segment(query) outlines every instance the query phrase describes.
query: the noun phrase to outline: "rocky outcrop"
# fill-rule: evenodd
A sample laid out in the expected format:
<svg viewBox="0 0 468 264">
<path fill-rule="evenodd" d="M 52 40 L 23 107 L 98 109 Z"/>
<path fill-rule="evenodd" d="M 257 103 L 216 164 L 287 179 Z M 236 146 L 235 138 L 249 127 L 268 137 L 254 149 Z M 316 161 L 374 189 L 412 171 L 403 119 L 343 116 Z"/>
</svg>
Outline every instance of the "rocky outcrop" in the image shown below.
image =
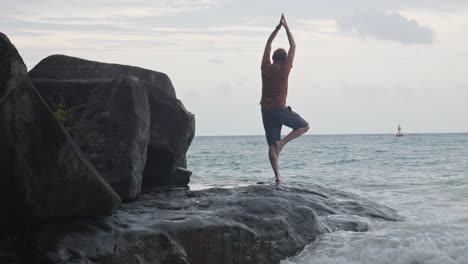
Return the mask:
<svg viewBox="0 0 468 264">
<path fill-rule="evenodd" d="M 170 79 L 165 74 L 136 67 L 89 61 L 55 54 L 43 60 L 29 73 L 35 85 L 51 108 L 62 102 L 70 112 L 64 122 L 69 127 L 73 137 L 85 154 L 124 200 L 135 199 L 142 189 L 150 189 L 155 186 L 182 185 L 188 184 L 191 172 L 186 169 L 186 153 L 194 136 L 195 126 L 194 117 L 177 98 Z"/>
<path fill-rule="evenodd" d="M 21 226 L 26 223 L 86 216 L 107 215 L 111 214 L 120 204 L 119 198 L 113 190 L 99 175 L 55 118 L 43 100 L 37 92 L 29 78 L 26 67 L 16 49 L 5 35 L 0 33 L 0 235 L 4 230 L 12 231 L 12 225 Z"/>
<path fill-rule="evenodd" d="M 124 65 L 104 63 L 86 60 L 68 56 L 60 55 L 52 55 L 43 60 L 29 72 L 31 79 L 48 80 L 95 80 L 108 81 L 130 76 L 136 77 L 137 79 L 153 84 L 153 89 L 163 93 L 172 98 L 176 98 L 176 94 L 171 81 L 166 74 L 137 67 Z"/>
<path fill-rule="evenodd" d="M 316 185 L 298 187 L 267 185 L 258 185 L 231 189 L 214 189 L 198 191 L 177 190 L 167 191 L 158 191 L 140 196 L 139 200 L 125 205 L 117 211 L 113 218 L 103 218 L 50 225 L 42 227 L 32 232 L 30 251 L 31 261 L 35 263 L 110 263 L 114 264 L 153 263 L 201 263 L 208 264 L 212 263 L 239 264 L 277 263 L 282 259 L 295 254 L 323 233 L 339 230 L 366 231 L 371 222 L 380 220 L 397 221 L 399 217 L 393 209 L 377 204 L 352 194 L 324 188 Z"/>
<path fill-rule="evenodd" d="M 186 168 L 185 154 L 194 134 L 194 118 L 176 97 L 171 82 L 166 75 L 135 67 L 94 62 L 63 56 L 52 56 L 44 60 L 30 73 L 50 107 L 65 105 L 68 112 L 63 123 L 86 153 L 86 157 L 53 115 L 27 76 L 26 68 L 15 48 L 4 35 L 0 35 L 0 262 L 12 263 L 117 264 L 166 263 L 223 263 L 230 264 L 277 263 L 282 259 L 293 255 L 324 233 L 337 230 L 366 231 L 373 221 L 396 221 L 400 218 L 393 209 L 372 202 L 355 195 L 317 186 L 256 185 L 231 189 L 214 189 L 198 191 L 183 189 L 153 189 L 154 186 L 188 184 L 190 173 Z M 124 205 L 109 216 L 119 204 L 119 197 L 99 174 L 92 162 L 124 200 L 137 199 Z M 149 189 L 147 193 L 137 197 L 142 188 Z"/>
<path fill-rule="evenodd" d="M 149 144 L 150 113 L 147 94 L 145 85 L 135 78 L 127 77 L 113 81 L 104 83 L 92 92 L 83 115 L 74 132 L 74 138 L 80 145 L 82 150 L 107 182 L 109 182 L 122 199 L 134 199 L 141 191 L 142 178 L 146 160 L 148 142 Z"/>
</svg>

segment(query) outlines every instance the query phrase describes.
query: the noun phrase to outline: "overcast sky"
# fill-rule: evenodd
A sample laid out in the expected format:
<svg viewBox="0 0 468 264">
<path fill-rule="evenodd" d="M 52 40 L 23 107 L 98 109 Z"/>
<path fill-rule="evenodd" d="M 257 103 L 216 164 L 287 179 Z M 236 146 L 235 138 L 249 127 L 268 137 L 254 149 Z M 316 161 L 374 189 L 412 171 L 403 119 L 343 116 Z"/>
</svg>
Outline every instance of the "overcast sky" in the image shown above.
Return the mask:
<svg viewBox="0 0 468 264">
<path fill-rule="evenodd" d="M 468 0 L 357 0 L 333 0 L 325 1 L 303 0 L 285 1 L 269 0 L 176 0 L 172 1 L 150 0 L 75 0 L 9 1 L 1 0 L 0 31 L 6 33 L 19 50 L 29 69 L 51 54 L 63 54 L 94 60 L 138 66 L 167 73 L 173 81 L 178 96 L 189 110 L 196 115 L 197 135 L 244 135 L 263 134 L 259 103 L 261 94 L 260 60 L 266 40 L 284 11 L 297 45 L 296 58 L 290 77 L 288 104 L 311 124 L 310 134 L 373 133 L 394 133 L 400 122 L 405 132 L 468 132 Z M 272 47 L 288 47 L 286 36 L 282 30 Z"/>
</svg>

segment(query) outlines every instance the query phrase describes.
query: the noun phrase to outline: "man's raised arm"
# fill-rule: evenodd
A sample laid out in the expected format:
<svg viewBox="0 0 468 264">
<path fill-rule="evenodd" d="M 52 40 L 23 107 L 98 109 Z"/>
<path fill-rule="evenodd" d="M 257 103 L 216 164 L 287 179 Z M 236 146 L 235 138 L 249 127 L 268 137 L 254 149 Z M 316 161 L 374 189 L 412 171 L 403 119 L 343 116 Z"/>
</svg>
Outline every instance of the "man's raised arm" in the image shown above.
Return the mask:
<svg viewBox="0 0 468 264">
<path fill-rule="evenodd" d="M 264 63 L 271 63 L 270 59 L 271 51 L 271 45 L 277 34 L 281 28 L 282 24 L 282 19 L 281 19 L 279 24 L 277 25 L 275 29 L 271 34 L 267 41 L 262 59 L 262 66 L 263 64 Z"/>
<path fill-rule="evenodd" d="M 281 21 L 282 24 L 286 30 L 288 39 L 289 40 L 290 48 L 288 54 L 288 56 L 292 59 L 290 60 L 294 60 L 295 53 L 296 47 L 296 45 L 294 39 L 284 16 L 283 14 Z"/>
</svg>

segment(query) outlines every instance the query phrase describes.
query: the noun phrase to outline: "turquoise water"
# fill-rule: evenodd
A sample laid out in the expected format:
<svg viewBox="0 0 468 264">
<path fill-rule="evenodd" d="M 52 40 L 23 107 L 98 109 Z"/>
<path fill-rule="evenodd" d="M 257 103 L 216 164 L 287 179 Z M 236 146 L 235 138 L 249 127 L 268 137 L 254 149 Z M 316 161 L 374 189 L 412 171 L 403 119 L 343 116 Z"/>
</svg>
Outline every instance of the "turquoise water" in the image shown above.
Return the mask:
<svg viewBox="0 0 468 264">
<path fill-rule="evenodd" d="M 296 256 L 283 261 L 282 264 L 329 263 L 409 263 L 413 264 L 434 263 L 468 263 L 468 134 L 409 134 L 399 139 L 393 135 L 307 135 L 287 145 L 281 155 L 280 164 L 283 183 L 289 184 L 302 183 L 314 183 L 355 193 L 398 210 L 406 221 L 395 223 L 371 222 L 371 230 L 365 233 L 339 232 L 324 235 L 316 242 L 308 246 Z M 261 181 L 273 183 L 274 178 L 268 160 L 266 143 L 263 136 L 241 136 L 237 137 L 196 137 L 188 153 L 188 166 L 194 173 L 190 184 L 192 189 L 216 186 L 228 187 L 252 184 Z"/>
</svg>

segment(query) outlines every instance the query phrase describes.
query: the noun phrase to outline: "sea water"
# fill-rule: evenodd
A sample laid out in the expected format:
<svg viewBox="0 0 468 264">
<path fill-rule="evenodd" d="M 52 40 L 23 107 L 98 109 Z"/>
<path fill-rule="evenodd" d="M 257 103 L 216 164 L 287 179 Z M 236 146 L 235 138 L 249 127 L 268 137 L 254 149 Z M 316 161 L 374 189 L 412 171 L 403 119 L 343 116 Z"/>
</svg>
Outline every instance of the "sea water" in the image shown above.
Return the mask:
<svg viewBox="0 0 468 264">
<path fill-rule="evenodd" d="M 297 255 L 282 261 L 281 264 L 331 263 L 408 264 L 435 264 L 468 263 L 468 134 L 408 134 L 398 138 L 392 135 L 306 135 L 286 145 L 281 155 L 280 164 L 283 184 L 304 184 L 313 183 L 355 193 L 371 200 L 398 210 L 404 221 L 398 222 L 370 221 L 370 231 L 361 233 L 340 231 L 323 235 L 316 241 L 307 246 Z M 212 187 L 230 187 L 254 184 L 261 181 L 273 184 L 274 179 L 267 155 L 267 145 L 263 136 L 243 136 L 225 137 L 196 137 L 188 153 L 188 167 L 194 172 L 190 185 L 192 189 Z"/>
</svg>

